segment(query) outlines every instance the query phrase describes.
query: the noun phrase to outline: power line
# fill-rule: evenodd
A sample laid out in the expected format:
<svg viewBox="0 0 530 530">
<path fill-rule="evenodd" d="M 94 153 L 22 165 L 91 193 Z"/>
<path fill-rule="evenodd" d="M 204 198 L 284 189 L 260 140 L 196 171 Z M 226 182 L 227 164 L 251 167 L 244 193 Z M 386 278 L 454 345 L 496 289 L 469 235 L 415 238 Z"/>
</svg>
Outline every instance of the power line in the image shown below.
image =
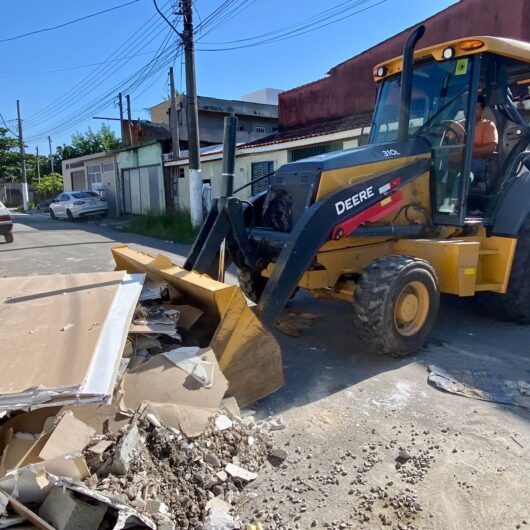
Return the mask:
<svg viewBox="0 0 530 530">
<path fill-rule="evenodd" d="M 124 60 L 146 55 L 153 53 L 153 50 L 149 50 L 151 51 L 142 52 L 132 55 L 116 59 L 108 60 L 92 63 L 64 68 L 35 72 L 31 72 L 20 74 L 12 74 L 1 76 L 0 75 L 0 79 L 4 79 L 11 78 L 31 76 L 38 75 L 43 75 L 51 73 L 57 73 L 81 69 L 89 67 L 119 62 Z"/>
<path fill-rule="evenodd" d="M 226 51 L 259 46 L 293 38 L 311 32 L 318 30 L 322 28 L 336 23 L 373 8 L 388 1 L 386 0 L 380 0 L 380 1 L 366 7 L 353 12 L 345 16 L 337 16 L 342 14 L 342 12 L 336 14 L 334 19 L 324 24 L 315 22 L 305 25 L 294 30 L 288 31 L 281 35 L 243 44 L 233 46 L 216 48 L 197 48 L 197 51 L 206 51 L 213 52 Z M 354 5 L 358 6 L 366 3 L 371 0 L 361 0 Z M 261 36 L 256 36 L 245 40 L 259 39 Z"/>
<path fill-rule="evenodd" d="M 64 111 L 68 108 L 79 103 L 79 96 L 78 89 L 85 91 L 87 86 L 96 85 L 96 83 L 105 79 L 107 75 L 111 73 L 109 64 L 102 69 L 97 67 L 88 73 L 63 94 L 42 108 L 34 114 L 26 118 L 26 122 L 31 123 L 37 120 L 41 121 L 57 114 L 57 109 L 61 109 L 60 112 Z M 106 61 L 110 61 L 115 57 L 121 60 L 125 54 L 130 53 L 135 50 L 144 48 L 148 43 L 147 37 L 156 27 L 161 25 L 156 15 L 153 15 L 137 29 L 116 49 L 107 57 Z M 122 68 L 129 60 L 124 60 L 123 64 L 118 68 L 111 69 L 113 73 Z M 171 0 L 166 1 L 164 8 L 169 4 Z"/>
<path fill-rule="evenodd" d="M 173 29 L 165 37 L 154 56 L 148 63 L 112 88 L 107 92 L 95 98 L 79 109 L 65 116 L 55 123 L 51 129 L 43 124 L 43 129 L 31 135 L 28 140 L 33 142 L 53 132 L 64 131 L 85 120 L 113 103 L 116 92 L 120 91 L 132 94 L 142 86 L 144 86 L 144 92 L 157 81 L 157 74 L 175 61 L 177 57 L 181 54 L 182 46 L 168 45 L 169 38 L 173 33 Z M 238 5 L 236 0 L 226 0 L 195 27 L 195 33 L 211 25 L 217 27 L 236 14 L 239 9 L 250 1 L 244 0 Z M 56 111 L 56 107 L 62 108 L 63 112 L 67 108 L 79 104 L 77 88 L 81 89 L 82 81 L 75 85 L 64 95 L 70 103 L 65 106 L 63 101 L 64 97 L 47 106 L 52 110 L 44 112 L 40 111 L 32 117 L 35 121 L 35 116 L 40 115 L 39 121 L 44 122 L 45 115 Z M 125 41 L 109 58 L 116 54 L 129 41 Z M 155 76 L 155 80 L 145 87 L 146 82 Z M 146 39 L 137 38 L 136 42 L 142 42 Z M 102 72 L 95 69 L 101 78 Z M 168 1 L 161 9 L 167 8 Z M 158 18 L 156 14 L 149 19 Z M 88 78 L 93 74 L 88 74 L 84 79 Z M 108 66 L 102 70 L 109 70 Z M 33 129 L 37 128 L 40 124 L 33 127 Z M 84 90 L 85 95 L 89 92 Z M 94 79 L 91 84 L 95 84 Z"/>
<path fill-rule="evenodd" d="M 0 118 L 4 125 L 5 129 L 6 129 L 14 136 L 18 138 L 18 134 L 17 134 L 11 129 L 9 127 L 3 117 L 1 113 L 0 114 Z"/>
<path fill-rule="evenodd" d="M 121 91 L 121 92 L 132 93 L 136 88 L 153 74 L 153 64 L 161 68 L 166 65 L 169 59 L 173 54 L 175 49 L 173 43 L 169 46 L 167 43 L 168 37 L 172 35 L 169 31 L 152 60 L 127 78 L 114 86 L 107 92 L 97 97 L 60 120 L 51 128 L 43 124 L 43 129 L 31 135 L 30 141 L 34 141 L 52 132 L 56 135 L 58 131 L 66 130 L 80 122 L 91 117 L 94 113 L 104 109 L 113 102 L 116 92 Z"/>
<path fill-rule="evenodd" d="M 16 40 L 22 38 L 36 34 L 50 31 L 64 27 L 99 15 L 115 10 L 119 9 L 138 2 L 140 0 L 132 0 L 128 2 L 96 13 L 95 13 L 76 19 L 69 21 L 59 25 L 41 29 L 15 36 L 0 40 L 0 43 Z"/>
<path fill-rule="evenodd" d="M 153 0 L 153 3 L 156 9 L 159 14 L 163 19 L 171 28 L 177 35 L 181 35 L 180 34 L 173 24 L 164 14 L 159 8 L 157 3 L 156 0 Z"/>
</svg>

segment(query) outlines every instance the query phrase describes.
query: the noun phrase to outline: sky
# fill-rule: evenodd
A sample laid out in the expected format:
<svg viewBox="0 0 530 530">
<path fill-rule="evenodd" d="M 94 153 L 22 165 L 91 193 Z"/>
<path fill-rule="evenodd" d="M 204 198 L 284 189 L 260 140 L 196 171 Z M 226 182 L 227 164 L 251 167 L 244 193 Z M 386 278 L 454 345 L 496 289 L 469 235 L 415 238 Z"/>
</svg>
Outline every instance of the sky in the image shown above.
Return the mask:
<svg viewBox="0 0 530 530">
<path fill-rule="evenodd" d="M 178 37 L 156 11 L 152 0 L 0 0 L 0 113 L 12 130 L 16 131 L 16 100 L 20 99 L 25 142 L 32 153 L 38 145 L 41 154 L 48 154 L 48 134 L 52 139 L 53 147 L 71 142 L 72 133 L 86 131 L 88 125 L 97 130 L 103 122 L 116 129 L 116 122 L 96 119 L 92 116 L 118 117 L 117 95 L 120 90 L 131 95 L 132 118 L 150 119 L 148 109 L 168 97 L 168 67 L 174 65 L 177 91 L 186 91 L 182 57 L 177 54 Z M 194 0 L 194 25 L 201 25 L 196 40 L 197 91 L 199 95 L 232 99 L 265 87 L 290 89 L 323 77 L 330 68 L 457 2 L 451 0 Z M 282 35 L 275 30 L 293 31 L 302 24 L 307 32 L 292 38 L 256 45 L 259 41 Z M 119 8 L 63 27 L 19 38 L 12 37 L 52 27 L 114 7 Z M 157 0 L 160 7 L 181 31 L 181 22 L 172 12 L 172 0 Z M 267 38 L 256 37 L 273 32 Z"/>
</svg>

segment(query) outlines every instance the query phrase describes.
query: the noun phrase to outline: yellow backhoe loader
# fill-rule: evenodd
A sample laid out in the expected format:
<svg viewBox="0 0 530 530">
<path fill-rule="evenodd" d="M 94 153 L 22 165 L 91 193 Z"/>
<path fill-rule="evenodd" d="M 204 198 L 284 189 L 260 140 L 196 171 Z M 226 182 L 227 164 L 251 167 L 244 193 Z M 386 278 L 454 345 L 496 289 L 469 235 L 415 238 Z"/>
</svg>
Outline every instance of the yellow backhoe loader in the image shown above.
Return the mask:
<svg viewBox="0 0 530 530">
<path fill-rule="evenodd" d="M 183 268 L 205 273 L 212 269 L 224 240 L 230 259 L 238 266 L 241 289 L 257 304 L 257 314 L 265 326 L 271 326 L 297 288 L 305 289 L 316 295 L 352 301 L 354 330 L 377 353 L 402 356 L 416 351 L 424 344 L 438 313 L 440 292 L 464 297 L 478 295 L 505 318 L 530 322 L 530 282 L 527 277 L 530 261 L 530 129 L 527 124 L 530 107 L 530 44 L 513 40 L 489 37 L 464 38 L 414 51 L 425 30 L 422 25 L 410 33 L 401 56 L 374 67 L 374 78 L 380 87 L 368 145 L 293 162 L 268 175 L 268 189 L 248 202 L 229 193 L 215 201 Z M 483 118 L 499 137 L 489 154 L 476 149 L 475 132 Z M 482 119 L 478 113 L 477 100 L 485 107 Z"/>
</svg>

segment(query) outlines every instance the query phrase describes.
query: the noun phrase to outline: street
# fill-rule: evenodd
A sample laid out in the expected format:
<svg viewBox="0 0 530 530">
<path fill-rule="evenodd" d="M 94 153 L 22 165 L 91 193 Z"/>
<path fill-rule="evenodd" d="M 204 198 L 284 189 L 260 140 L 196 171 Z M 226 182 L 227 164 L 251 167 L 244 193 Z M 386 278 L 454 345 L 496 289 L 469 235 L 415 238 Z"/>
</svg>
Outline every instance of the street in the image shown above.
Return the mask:
<svg viewBox="0 0 530 530">
<path fill-rule="evenodd" d="M 275 330 L 284 355 L 285 387 L 253 407 L 258 419 L 281 415 L 287 428 L 274 433 L 274 443 L 288 452 L 285 463 L 267 467 L 245 493 L 238 512 L 246 520 L 262 521 L 266 528 L 366 528 L 487 529 L 530 528 L 530 503 L 528 483 L 530 472 L 530 412 L 524 408 L 464 397 L 439 390 L 428 383 L 428 364 L 445 370 L 478 371 L 485 377 L 490 373 L 505 381 L 530 381 L 530 327 L 498 321 L 475 300 L 444 297 L 431 339 L 420 353 L 404 359 L 379 357 L 366 351 L 352 333 L 348 303 L 317 301 L 300 292 L 288 307 L 292 310 L 317 314 L 319 318 L 298 337 L 288 337 Z M 52 221 L 46 215 L 15 215 L 14 244 L 0 244 L 0 276 L 13 276 L 112 270 L 114 266 L 110 249 L 123 242 L 152 254 L 163 252 L 180 265 L 188 247 L 118 231 L 108 226 L 81 222 Z"/>
</svg>

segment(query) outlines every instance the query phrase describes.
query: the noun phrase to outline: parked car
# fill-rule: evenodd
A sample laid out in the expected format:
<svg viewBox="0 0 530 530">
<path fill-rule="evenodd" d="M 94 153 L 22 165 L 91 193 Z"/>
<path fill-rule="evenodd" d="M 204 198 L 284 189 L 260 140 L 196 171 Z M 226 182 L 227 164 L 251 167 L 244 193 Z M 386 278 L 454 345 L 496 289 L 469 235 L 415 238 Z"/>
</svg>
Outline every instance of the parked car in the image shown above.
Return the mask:
<svg viewBox="0 0 530 530">
<path fill-rule="evenodd" d="M 108 212 L 108 206 L 106 200 L 97 193 L 93 191 L 73 191 L 71 192 L 65 192 L 56 197 L 49 207 L 49 212 L 52 219 L 59 218 L 66 218 L 72 221 L 74 218 L 98 215 L 106 215 Z"/>
<path fill-rule="evenodd" d="M 0 204 L 0 235 L 4 236 L 6 243 L 12 243 L 14 239 L 12 232 L 13 222 L 12 217 L 9 211 L 1 201 Z"/>
</svg>

